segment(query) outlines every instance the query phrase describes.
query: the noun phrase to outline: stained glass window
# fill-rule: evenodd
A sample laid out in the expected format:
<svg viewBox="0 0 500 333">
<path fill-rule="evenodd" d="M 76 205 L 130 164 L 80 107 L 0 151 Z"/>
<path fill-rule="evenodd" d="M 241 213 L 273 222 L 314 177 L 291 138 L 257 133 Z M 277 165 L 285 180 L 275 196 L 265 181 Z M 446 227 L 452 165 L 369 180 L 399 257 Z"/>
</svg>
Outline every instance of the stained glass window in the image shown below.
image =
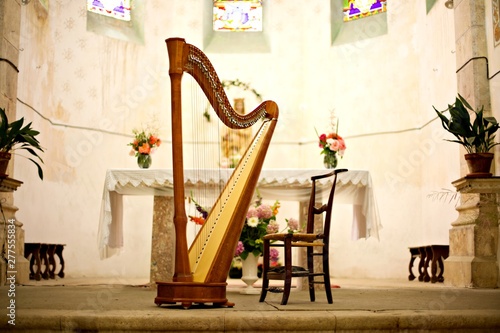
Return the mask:
<svg viewBox="0 0 500 333">
<path fill-rule="evenodd" d="M 130 21 L 131 15 L 130 0 L 87 0 L 87 10 L 95 13 L 121 20 L 126 21 Z"/>
<path fill-rule="evenodd" d="M 262 0 L 213 0 L 213 31 L 262 31 Z"/>
<path fill-rule="evenodd" d="M 344 4 L 343 13 L 343 21 L 350 21 L 379 13 L 386 12 L 386 4 L 387 0 L 343 0 Z"/>
</svg>

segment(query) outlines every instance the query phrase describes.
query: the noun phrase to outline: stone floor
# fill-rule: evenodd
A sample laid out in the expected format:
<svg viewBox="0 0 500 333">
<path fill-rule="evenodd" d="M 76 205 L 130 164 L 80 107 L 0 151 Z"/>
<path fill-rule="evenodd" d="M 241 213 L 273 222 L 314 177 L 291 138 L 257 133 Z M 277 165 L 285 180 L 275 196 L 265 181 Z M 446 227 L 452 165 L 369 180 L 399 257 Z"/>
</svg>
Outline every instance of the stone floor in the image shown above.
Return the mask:
<svg viewBox="0 0 500 333">
<path fill-rule="evenodd" d="M 0 287 L 0 307 L 4 312 L 0 325 L 0 331 L 51 332 L 189 332 L 197 331 L 214 332 L 283 332 L 287 331 L 318 332 L 410 332 L 500 332 L 500 289 L 470 289 L 449 287 L 441 283 L 432 284 L 414 281 L 384 280 L 352 280 L 334 279 L 333 304 L 328 304 L 323 291 L 317 291 L 316 302 L 310 302 L 307 291 L 292 291 L 288 305 L 280 306 L 281 294 L 269 293 L 265 303 L 258 303 L 259 294 L 240 294 L 245 285 L 239 280 L 230 280 L 227 291 L 227 298 L 236 305 L 232 308 L 215 308 L 209 305 L 194 305 L 188 310 L 182 309 L 180 305 L 165 305 L 158 307 L 153 303 L 157 292 L 144 281 L 116 279 L 60 279 L 31 282 L 25 285 L 16 285 L 13 296 L 11 286 Z M 10 304 L 14 300 L 15 310 Z"/>
</svg>

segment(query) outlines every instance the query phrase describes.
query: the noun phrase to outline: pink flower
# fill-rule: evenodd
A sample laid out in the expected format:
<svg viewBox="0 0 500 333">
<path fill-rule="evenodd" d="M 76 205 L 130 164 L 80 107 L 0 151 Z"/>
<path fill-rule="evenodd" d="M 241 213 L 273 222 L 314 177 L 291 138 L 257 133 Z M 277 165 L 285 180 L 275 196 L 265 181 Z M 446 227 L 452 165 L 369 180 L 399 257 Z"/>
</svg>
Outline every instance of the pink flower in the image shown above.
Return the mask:
<svg viewBox="0 0 500 333">
<path fill-rule="evenodd" d="M 273 234 L 278 232 L 279 230 L 279 223 L 277 221 L 273 220 L 271 220 L 268 225 L 267 227 L 267 231 L 265 231 L 269 234 Z"/>
<path fill-rule="evenodd" d="M 264 204 L 257 207 L 258 217 L 264 219 L 268 219 L 272 217 L 273 215 L 273 211 L 271 207 L 268 205 Z"/>
<path fill-rule="evenodd" d="M 298 220 L 294 218 L 289 218 L 291 219 L 286 219 L 288 228 L 289 228 L 289 231 L 294 232 L 299 231 L 299 224 Z"/>
<path fill-rule="evenodd" d="M 258 213 L 257 209 L 254 207 L 250 207 L 248 211 L 246 216 L 247 218 L 258 217 L 259 214 Z"/>
<path fill-rule="evenodd" d="M 331 139 L 327 139 L 327 142 L 331 151 L 338 151 L 340 146 L 340 144 L 338 140 Z"/>
<path fill-rule="evenodd" d="M 270 256 L 269 256 L 271 261 L 276 262 L 279 258 L 279 251 L 275 248 L 271 248 L 270 251 Z"/>
<path fill-rule="evenodd" d="M 238 241 L 238 243 L 235 250 L 235 256 L 239 256 L 244 250 L 244 246 L 242 241 Z"/>
</svg>

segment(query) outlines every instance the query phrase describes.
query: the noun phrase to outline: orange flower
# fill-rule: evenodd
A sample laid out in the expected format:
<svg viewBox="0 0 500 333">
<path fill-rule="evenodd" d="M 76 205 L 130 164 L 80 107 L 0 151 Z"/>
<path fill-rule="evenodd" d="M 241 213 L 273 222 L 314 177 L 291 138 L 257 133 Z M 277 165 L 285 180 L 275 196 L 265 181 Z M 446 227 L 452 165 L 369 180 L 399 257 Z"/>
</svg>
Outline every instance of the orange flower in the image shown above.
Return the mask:
<svg viewBox="0 0 500 333">
<path fill-rule="evenodd" d="M 327 138 L 336 139 L 340 138 L 339 137 L 336 133 L 329 133 L 327 136 Z"/>
<path fill-rule="evenodd" d="M 203 225 L 205 221 L 206 220 L 202 217 L 189 216 L 190 221 L 191 221 L 198 225 Z"/>
<path fill-rule="evenodd" d="M 140 154 L 149 154 L 151 151 L 150 145 L 147 143 L 143 143 L 142 146 L 140 146 L 138 150 Z"/>
</svg>

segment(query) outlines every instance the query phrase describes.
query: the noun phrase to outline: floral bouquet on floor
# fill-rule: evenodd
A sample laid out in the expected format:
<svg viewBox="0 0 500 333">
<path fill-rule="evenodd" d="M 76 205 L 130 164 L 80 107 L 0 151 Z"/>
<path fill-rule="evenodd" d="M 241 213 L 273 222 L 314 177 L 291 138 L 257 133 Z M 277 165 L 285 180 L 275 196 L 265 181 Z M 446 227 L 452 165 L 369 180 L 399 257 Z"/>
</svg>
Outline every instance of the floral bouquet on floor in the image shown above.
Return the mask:
<svg viewBox="0 0 500 333">
<path fill-rule="evenodd" d="M 161 144 L 161 141 L 157 134 L 155 130 L 147 129 L 140 130 L 134 129 L 133 131 L 134 135 L 134 139 L 131 143 L 127 144 L 132 147 L 129 155 L 137 157 L 137 161 L 140 168 L 149 168 L 152 162 L 151 155 Z"/>
<path fill-rule="evenodd" d="M 247 213 L 246 220 L 235 252 L 235 256 L 239 256 L 241 259 L 245 260 L 250 253 L 259 256 L 263 254 L 263 241 L 262 237 L 269 233 L 276 233 L 279 229 L 279 225 L 276 219 L 280 205 L 279 201 L 276 201 L 272 206 L 262 203 L 262 199 L 258 193 L 257 199 L 254 206 L 250 207 Z"/>
</svg>

